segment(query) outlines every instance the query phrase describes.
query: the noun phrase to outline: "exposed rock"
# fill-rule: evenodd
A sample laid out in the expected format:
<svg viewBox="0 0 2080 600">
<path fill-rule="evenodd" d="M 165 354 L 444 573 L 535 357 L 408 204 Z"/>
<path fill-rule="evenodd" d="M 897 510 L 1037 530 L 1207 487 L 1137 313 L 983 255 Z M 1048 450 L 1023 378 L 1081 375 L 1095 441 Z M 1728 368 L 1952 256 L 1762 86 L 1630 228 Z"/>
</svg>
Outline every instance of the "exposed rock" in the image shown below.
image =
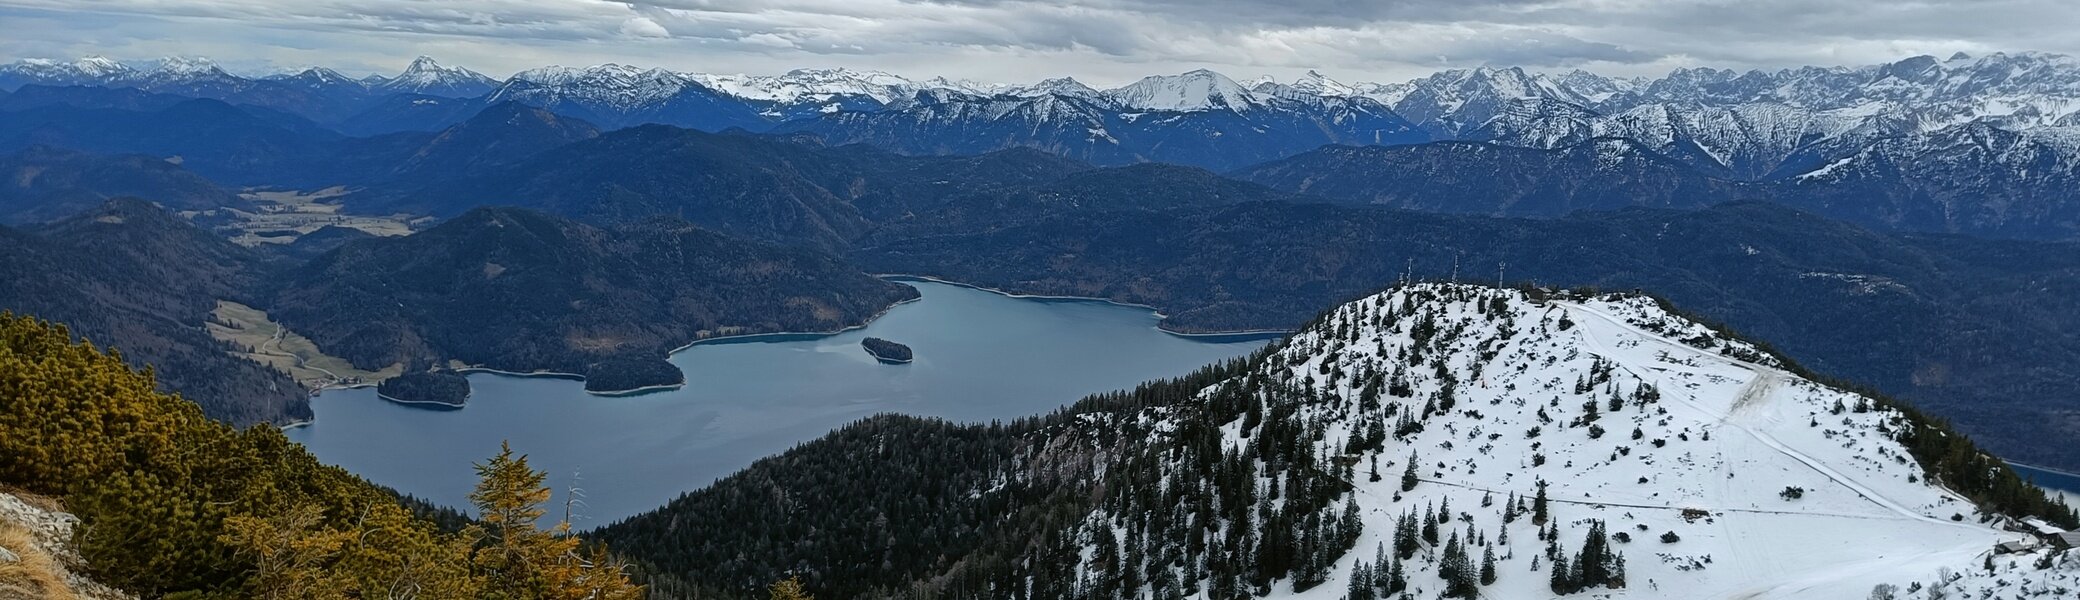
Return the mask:
<svg viewBox="0 0 2080 600">
<path fill-rule="evenodd" d="M 0 568 L 0 598 L 65 598 L 62 593 L 54 594 L 38 581 L 47 580 L 62 581 L 73 597 L 89 600 L 131 600 L 134 596 L 93 581 L 78 573 L 84 566 L 84 561 L 70 543 L 79 520 L 76 516 L 58 510 L 47 501 L 35 502 L 13 494 L 0 493 Z"/>
</svg>

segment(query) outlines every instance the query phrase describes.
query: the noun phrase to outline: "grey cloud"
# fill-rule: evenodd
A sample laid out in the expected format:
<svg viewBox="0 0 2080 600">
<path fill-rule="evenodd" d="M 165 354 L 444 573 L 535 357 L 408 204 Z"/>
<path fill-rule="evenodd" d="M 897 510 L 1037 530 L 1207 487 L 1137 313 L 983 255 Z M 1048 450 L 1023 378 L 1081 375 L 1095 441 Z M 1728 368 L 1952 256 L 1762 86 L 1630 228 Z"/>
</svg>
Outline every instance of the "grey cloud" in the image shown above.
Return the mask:
<svg viewBox="0 0 2080 600">
<path fill-rule="evenodd" d="M 0 0 L 0 28 L 28 32 L 0 42 L 0 49 L 23 56 L 99 52 L 214 53 L 245 51 L 293 60 L 327 55 L 397 66 L 417 52 L 465 57 L 487 72 L 508 72 L 541 62 L 618 61 L 707 70 L 748 70 L 831 65 L 922 69 L 923 73 L 1005 80 L 1064 74 L 1117 78 L 1123 75 L 1213 66 L 1247 74 L 1316 68 L 1347 78 L 1391 78 L 1439 67 L 1487 64 L 1551 68 L 1586 66 L 1627 75 L 1688 65 L 1760 68 L 1813 64 L 1866 64 L 1919 53 L 2032 49 L 2080 54 L 2071 26 L 2080 22 L 2080 3 L 2063 0 L 1389 0 L 298 0 Z"/>
</svg>

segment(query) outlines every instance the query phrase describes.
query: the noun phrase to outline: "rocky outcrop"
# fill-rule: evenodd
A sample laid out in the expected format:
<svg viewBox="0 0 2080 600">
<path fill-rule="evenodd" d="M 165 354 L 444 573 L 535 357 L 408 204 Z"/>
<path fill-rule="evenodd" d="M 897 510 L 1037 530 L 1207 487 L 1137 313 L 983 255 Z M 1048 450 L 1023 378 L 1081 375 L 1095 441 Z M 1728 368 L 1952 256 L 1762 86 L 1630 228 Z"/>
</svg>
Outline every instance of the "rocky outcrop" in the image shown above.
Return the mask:
<svg viewBox="0 0 2080 600">
<path fill-rule="evenodd" d="M 131 600 L 136 597 L 93 581 L 80 574 L 85 564 L 70 543 L 79 518 L 62 511 L 55 501 L 38 497 L 0 493 L 0 599 L 29 598 L 102 600 Z"/>
</svg>

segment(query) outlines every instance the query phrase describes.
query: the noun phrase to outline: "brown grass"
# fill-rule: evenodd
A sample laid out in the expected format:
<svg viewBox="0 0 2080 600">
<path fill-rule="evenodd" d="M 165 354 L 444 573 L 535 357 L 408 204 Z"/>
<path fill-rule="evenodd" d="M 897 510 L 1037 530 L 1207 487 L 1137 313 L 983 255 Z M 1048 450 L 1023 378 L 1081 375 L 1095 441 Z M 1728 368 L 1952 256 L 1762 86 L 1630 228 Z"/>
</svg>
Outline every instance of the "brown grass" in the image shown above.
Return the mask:
<svg viewBox="0 0 2080 600">
<path fill-rule="evenodd" d="M 0 600 L 73 600 L 77 598 L 64 578 L 63 571 L 55 558 L 38 549 L 28 530 L 12 523 L 0 523 L 0 545 L 16 555 L 20 560 L 13 562 L 0 562 Z"/>
<path fill-rule="evenodd" d="M 54 498 L 30 492 L 8 484 L 0 483 L 0 492 L 14 496 L 31 506 L 47 512 L 66 512 L 61 502 Z"/>
</svg>

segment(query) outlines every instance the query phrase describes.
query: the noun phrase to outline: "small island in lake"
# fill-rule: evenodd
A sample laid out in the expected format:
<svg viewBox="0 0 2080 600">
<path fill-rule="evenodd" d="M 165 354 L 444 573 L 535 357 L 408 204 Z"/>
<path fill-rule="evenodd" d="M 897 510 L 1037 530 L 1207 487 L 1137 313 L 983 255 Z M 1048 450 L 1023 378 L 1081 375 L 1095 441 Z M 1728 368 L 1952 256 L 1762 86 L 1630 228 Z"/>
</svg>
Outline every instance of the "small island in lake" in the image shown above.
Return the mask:
<svg viewBox="0 0 2080 600">
<path fill-rule="evenodd" d="M 440 370 L 407 373 L 380 382 L 377 387 L 379 397 L 391 401 L 410 404 L 431 404 L 455 408 L 463 407 L 472 390 L 468 381 L 463 375 L 452 371 Z"/>
<path fill-rule="evenodd" d="M 683 372 L 662 357 L 617 357 L 591 364 L 585 374 L 585 390 L 596 395 L 627 395 L 682 387 L 685 381 Z"/>
<path fill-rule="evenodd" d="M 896 364 L 910 363 L 913 359 L 912 349 L 903 344 L 875 337 L 867 337 L 861 341 L 863 347 L 878 360 L 885 363 Z"/>
</svg>

